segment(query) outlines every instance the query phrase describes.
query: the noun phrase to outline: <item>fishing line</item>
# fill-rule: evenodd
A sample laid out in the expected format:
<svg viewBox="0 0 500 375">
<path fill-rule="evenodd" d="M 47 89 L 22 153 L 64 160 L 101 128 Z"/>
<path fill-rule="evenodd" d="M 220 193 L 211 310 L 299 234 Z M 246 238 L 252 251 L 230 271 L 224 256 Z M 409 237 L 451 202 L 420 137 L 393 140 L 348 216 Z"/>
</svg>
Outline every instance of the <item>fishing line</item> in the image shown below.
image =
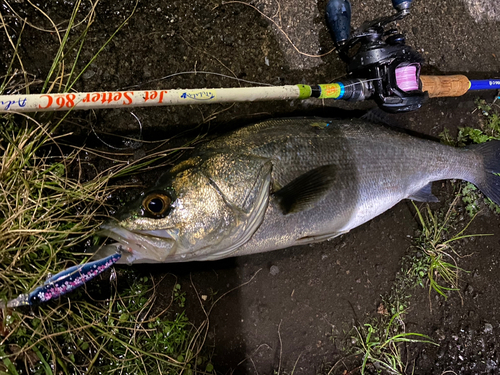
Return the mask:
<svg viewBox="0 0 500 375">
<path fill-rule="evenodd" d="M 121 151 L 131 149 L 135 149 L 139 147 L 116 147 L 109 144 L 102 139 L 97 133 L 91 121 L 90 125 L 93 133 L 99 141 L 103 143 L 106 146 L 112 149 Z M 142 144 L 142 133 L 143 130 L 142 123 L 138 117 L 132 112 L 129 113 L 138 121 L 140 131 L 139 134 L 139 138 L 135 141 L 137 141 Z"/>
<path fill-rule="evenodd" d="M 213 75 L 234 80 L 241 82 L 258 85 L 265 86 L 273 86 L 272 84 L 254 81 L 248 80 L 227 75 L 220 73 L 205 71 L 187 71 L 175 73 L 156 79 L 145 82 L 137 85 L 129 86 L 119 89 L 119 91 L 128 89 L 133 88 L 138 88 L 150 83 L 157 82 L 162 80 L 166 80 L 172 78 L 176 76 L 191 74 L 200 74 Z"/>
</svg>

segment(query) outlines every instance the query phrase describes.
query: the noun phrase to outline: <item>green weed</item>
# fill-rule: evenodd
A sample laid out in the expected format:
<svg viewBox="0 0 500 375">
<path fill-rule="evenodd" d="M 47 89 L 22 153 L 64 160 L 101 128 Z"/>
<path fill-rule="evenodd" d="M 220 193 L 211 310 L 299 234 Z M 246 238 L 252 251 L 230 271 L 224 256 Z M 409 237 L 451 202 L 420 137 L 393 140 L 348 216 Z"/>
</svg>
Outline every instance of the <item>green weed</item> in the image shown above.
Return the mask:
<svg viewBox="0 0 500 375">
<path fill-rule="evenodd" d="M 186 297 L 186 292 L 182 292 L 181 290 L 181 286 L 180 284 L 176 284 L 174 287 L 174 300 L 177 304 L 178 306 L 182 308 L 185 307 Z"/>
<path fill-rule="evenodd" d="M 487 207 L 488 209 L 496 214 L 500 214 L 500 207 L 490 199 L 485 196 L 479 190 L 476 186 L 471 183 L 463 182 L 463 186 L 459 194 L 465 204 L 465 209 L 468 214 L 471 218 L 479 213 L 483 207 Z"/>
<path fill-rule="evenodd" d="M 446 297 L 445 292 L 457 289 L 459 272 L 463 270 L 457 266 L 455 259 L 457 255 L 452 246 L 458 240 L 469 237 L 482 236 L 480 235 L 464 235 L 472 220 L 464 228 L 455 235 L 451 234 L 452 226 L 456 218 L 456 212 L 454 208 L 459 198 L 455 198 L 450 207 L 446 212 L 439 210 L 432 212 L 428 205 L 423 213 L 413 202 L 421 228 L 420 235 L 416 238 L 408 254 L 402 258 L 400 271 L 396 274 L 394 283 L 389 293 L 383 296 L 381 305 L 386 314 L 394 315 L 408 309 L 413 290 L 416 286 L 429 287 L 429 292 L 433 290 Z"/>
<path fill-rule="evenodd" d="M 6 330 L 12 332 L 7 349 L 3 348 L 3 360 L 15 363 L 19 374 L 25 367 L 27 373 L 56 373 L 55 368 L 64 373 L 92 373 L 98 370 L 102 372 L 120 371 L 126 374 L 143 374 L 156 373 L 175 374 L 202 371 L 211 366 L 208 357 L 199 354 L 203 340 L 204 330 L 193 326 L 183 312 L 173 312 L 169 307 L 161 311 L 156 311 L 154 306 L 155 296 L 155 284 L 151 287 L 148 279 L 134 277 L 132 272 L 122 273 L 121 278 L 129 278 L 128 285 L 124 288 L 112 287 L 111 295 L 104 300 L 94 300 L 78 292 L 72 299 L 64 303 L 50 303 L 35 310 L 32 315 L 24 315 L 11 311 L 4 320 Z M 7 355 L 8 349 L 12 354 Z"/>
<path fill-rule="evenodd" d="M 408 369 L 402 355 L 403 345 L 407 343 L 421 343 L 437 345 L 428 336 L 418 333 L 406 333 L 404 319 L 407 310 L 411 308 L 410 303 L 414 289 L 419 286 L 429 288 L 429 296 L 433 290 L 446 299 L 450 291 L 458 291 L 459 273 L 465 271 L 458 266 L 456 260 L 459 256 L 452 246 L 459 240 L 483 235 L 477 234 L 465 234 L 471 223 L 473 218 L 460 230 L 453 234 L 456 221 L 456 212 L 455 207 L 459 197 L 457 196 L 447 211 L 438 210 L 432 211 L 428 204 L 424 210 L 420 210 L 413 202 L 421 229 L 421 233 L 416 239 L 410 251 L 401 261 L 401 267 L 395 278 L 395 282 L 389 292 L 381 297 L 381 302 L 377 310 L 379 317 L 356 327 L 350 333 L 351 340 L 342 348 L 343 352 L 362 357 L 361 364 L 358 368 L 362 375 L 369 370 L 378 373 L 405 374 Z M 334 373 L 334 365 L 327 374 Z"/>
<path fill-rule="evenodd" d="M 4 309 L 0 318 L 0 373 L 19 374 L 78 374 L 116 372 L 120 374 L 146 374 L 150 373 L 187 374 L 213 371 L 213 366 L 201 351 L 206 333 L 207 322 L 195 328 L 181 310 L 168 308 L 159 312 L 155 304 L 155 285 L 151 278 L 136 278 L 132 272 L 118 270 L 117 285 L 110 284 L 103 276 L 68 296 L 39 307 L 13 310 Z M 169 151 L 149 155 L 138 161 L 130 163 L 126 160 L 112 159 L 108 170 L 95 172 L 95 176 L 87 182 L 79 178 L 81 151 L 96 152 L 91 150 L 61 148 L 60 144 L 65 135 L 56 133 L 58 128 L 69 112 L 61 120 L 52 115 L 40 117 L 24 115 L 2 114 L 0 118 L 0 283 L 0 299 L 7 301 L 42 284 L 49 274 L 55 274 L 70 266 L 87 261 L 90 254 L 78 252 L 95 241 L 94 233 L 108 214 L 109 208 L 106 198 L 118 189 L 131 186 L 119 185 L 118 179 L 146 167 L 173 152 Z M 43 84 L 42 91 L 69 90 L 82 72 L 76 73 L 76 62 L 67 62 L 75 49 L 77 58 L 94 15 L 94 6 L 86 19 L 88 23 L 83 32 L 77 32 L 76 17 L 82 17 L 78 9 L 81 1 L 77 1 L 63 38 L 56 33 L 61 42 L 49 75 Z M 22 70 L 22 60 L 18 53 L 19 35 L 8 74 L 13 75 L 17 63 Z M 7 74 L 0 87 L 0 93 L 13 88 L 14 82 Z M 173 288 L 171 302 L 176 292 L 183 305 L 184 298 L 178 289 Z M 26 91 L 30 84 L 26 81 L 23 86 Z"/>
<path fill-rule="evenodd" d="M 497 98 L 491 105 L 482 99 L 475 99 L 476 106 L 480 113 L 480 121 L 479 128 L 464 127 L 459 129 L 457 140 L 457 144 L 460 146 L 464 146 L 473 143 L 477 144 L 484 143 L 490 140 L 500 140 L 500 106 L 496 102 Z"/>
<path fill-rule="evenodd" d="M 427 205 L 425 210 L 420 210 L 413 202 L 421 228 L 421 234 L 416 240 L 410 253 L 402 259 L 401 268 L 390 291 L 385 295 L 381 297 L 382 302 L 378 308 L 378 318 L 372 320 L 368 323 L 355 327 L 351 334 L 351 342 L 342 350 L 353 355 L 361 356 L 362 360 L 359 369 L 363 375 L 369 368 L 377 373 L 405 374 L 407 366 L 402 356 L 403 345 L 407 343 L 421 343 L 437 345 L 428 336 L 418 333 L 406 333 L 404 319 L 406 312 L 410 307 L 410 302 L 415 286 L 429 287 L 429 294 L 434 291 L 446 298 L 449 291 L 458 291 L 459 272 L 464 271 L 457 264 L 455 258 L 460 257 L 453 248 L 454 244 L 461 239 L 480 236 L 476 234 L 465 234 L 472 220 L 462 229 L 453 234 L 453 227 L 456 217 L 455 206 L 457 202 L 458 196 L 451 204 L 449 209 L 445 212 L 440 210 L 433 212 Z"/>
<path fill-rule="evenodd" d="M 365 324 L 361 327 L 355 327 L 356 335 L 353 339 L 355 345 L 354 354 L 362 356 L 361 374 L 364 375 L 366 368 L 369 363 L 379 370 L 384 370 L 389 373 L 394 374 L 404 374 L 406 365 L 403 363 L 401 352 L 401 345 L 407 343 L 423 343 L 437 345 L 431 338 L 425 335 L 417 333 L 408 333 L 404 331 L 404 324 L 402 318 L 404 312 L 400 312 L 391 316 L 388 321 L 381 321 L 370 324 Z"/>
<path fill-rule="evenodd" d="M 484 236 L 487 234 L 464 234 L 470 225 L 473 219 L 461 230 L 455 234 L 450 234 L 450 222 L 453 216 L 454 209 L 458 196 L 444 215 L 432 212 L 428 205 L 423 214 L 413 202 L 422 229 L 422 233 L 417 242 L 416 246 L 421 252 L 421 257 L 409 271 L 416 279 L 420 285 L 429 284 L 429 293 L 433 290 L 447 299 L 447 291 L 458 290 L 459 272 L 464 270 L 457 266 L 456 258 L 458 255 L 453 248 L 453 244 L 462 239 L 473 237 Z"/>
<path fill-rule="evenodd" d="M 491 140 L 500 140 L 500 107 L 497 103 L 498 97 L 491 103 L 487 103 L 485 100 L 477 98 L 475 102 L 477 110 L 480 115 L 479 122 L 479 128 L 465 127 L 460 127 L 456 140 L 451 136 L 447 128 L 440 134 L 441 142 L 448 145 L 463 147 L 472 144 L 479 144 L 487 142 Z M 480 211 L 482 207 L 486 207 L 496 214 L 500 214 L 500 207 L 482 194 L 472 183 L 463 182 L 460 194 L 464 203 L 466 204 L 466 211 L 472 219 L 475 215 Z"/>
<path fill-rule="evenodd" d="M 10 374 L 32 373 L 36 374 L 75 373 L 87 373 L 93 369 L 118 369 L 124 373 L 148 373 L 159 370 L 166 374 L 204 370 L 209 365 L 208 358 L 199 354 L 203 329 L 193 327 L 182 312 L 173 317 L 167 312 L 154 312 L 154 299 L 149 279 L 143 278 L 124 288 L 114 288 L 110 297 L 91 301 L 81 290 L 71 294 L 71 300 L 65 298 L 33 310 L 31 316 L 19 311 L 5 310 L 0 327 L 0 362 Z M 90 241 L 107 212 L 106 197 L 121 186 L 111 186 L 110 179 L 132 172 L 151 163 L 154 157 L 132 165 L 117 160 L 114 166 L 87 183 L 67 177 L 78 157 L 78 151 L 74 151 L 62 159 L 44 155 L 43 147 L 56 147 L 58 141 L 49 135 L 52 127 L 25 116 L 22 122 L 12 116 L 2 116 L 0 131 L 0 147 L 3 152 L 0 169 L 0 273 L 1 286 L 0 297 L 5 301 L 32 290 L 50 275 L 88 259 L 88 255 L 74 252 Z M 185 296 L 177 287 L 171 291 L 179 306 L 184 307 Z"/>
<path fill-rule="evenodd" d="M 453 146 L 457 146 L 457 142 L 450 133 L 449 129 L 445 128 L 439 135 L 441 142 L 442 143 L 446 145 Z"/>
<path fill-rule="evenodd" d="M 396 280 L 389 293 L 382 297 L 382 301 L 377 310 L 377 318 L 370 319 L 368 323 L 358 325 L 344 333 L 344 337 L 350 340 L 338 340 L 343 345 L 341 351 L 347 355 L 346 359 L 355 356 L 359 358 L 353 363 L 362 363 L 349 373 L 355 373 L 359 370 L 363 375 L 368 370 L 373 370 L 378 374 L 386 373 L 393 374 L 406 374 L 407 365 L 403 355 L 403 347 L 410 343 L 420 343 L 438 345 L 429 337 L 420 333 L 406 332 L 404 320 L 411 297 L 411 292 L 416 286 L 414 277 L 407 271 L 412 264 L 413 258 L 407 257 L 403 260 L 402 270 L 396 276 Z M 344 361 L 340 360 L 326 373 L 333 374 L 336 367 Z M 333 334 L 332 339 L 337 342 Z"/>
</svg>

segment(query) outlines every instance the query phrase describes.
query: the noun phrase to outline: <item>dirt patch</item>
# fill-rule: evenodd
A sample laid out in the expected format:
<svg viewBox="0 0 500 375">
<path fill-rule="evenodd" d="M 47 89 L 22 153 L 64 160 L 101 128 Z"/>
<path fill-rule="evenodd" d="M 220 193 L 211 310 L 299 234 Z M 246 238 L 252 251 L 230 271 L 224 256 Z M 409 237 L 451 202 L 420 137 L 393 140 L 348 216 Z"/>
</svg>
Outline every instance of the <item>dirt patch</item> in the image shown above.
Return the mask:
<svg viewBox="0 0 500 375">
<path fill-rule="evenodd" d="M 138 267 L 143 273 L 159 276 L 166 272 L 176 274 L 188 294 L 187 313 L 191 318 L 203 318 L 193 287 L 210 301 L 254 277 L 250 283 L 226 295 L 213 309 L 208 344 L 213 346 L 213 363 L 220 373 L 288 373 L 313 374 L 330 371 L 331 366 L 343 358 L 344 341 L 353 325 L 375 316 L 383 294 L 389 291 L 418 227 L 411 204 L 403 202 L 374 220 L 333 241 L 263 254 L 208 263 Z M 300 55 L 288 44 L 279 30 L 254 9 L 240 3 L 223 4 L 218 1 L 153 1 L 139 1 L 134 15 L 75 86 L 80 91 L 122 89 L 126 87 L 165 88 L 236 87 L 242 82 L 201 72 L 217 72 L 231 77 L 277 85 L 328 82 L 343 74 L 345 68 L 334 52 L 321 58 Z M 492 233 L 496 235 L 462 242 L 457 250 L 461 256 L 458 266 L 471 272 L 462 274 L 460 286 L 463 299 L 455 292 L 446 300 L 421 288 L 413 290 L 407 322 L 407 330 L 428 334 L 440 347 L 417 344 L 406 351 L 408 362 L 414 364 L 416 374 L 435 373 L 451 370 L 457 373 L 498 373 L 500 364 L 500 313 L 498 268 L 500 263 L 499 241 L 500 218 L 484 211 L 470 227 L 470 233 Z M 499 70 L 500 26 L 494 18 L 472 18 L 465 2 L 446 0 L 437 2 L 415 1 L 412 15 L 400 23 L 401 29 L 407 33 L 408 43 L 424 54 L 427 72 L 464 72 L 475 78 L 490 77 Z M 351 104 L 308 100 L 193 107 L 138 108 L 133 112 L 141 121 L 145 140 L 155 140 L 159 132 L 168 138 L 188 130 L 196 132 L 220 132 L 265 117 L 284 115 L 336 116 L 343 109 L 365 109 L 374 103 Z M 318 54 L 330 50 L 333 46 L 323 21 L 326 1 L 255 2 L 255 6 L 288 32 L 294 44 L 305 52 Z M 58 40 L 46 19 L 26 2 L 11 2 L 13 10 L 3 5 L 2 12 L 15 41 L 25 17 L 34 25 L 48 30 L 43 32 L 27 26 L 23 32 L 20 47 L 25 69 L 37 79 L 47 76 Z M 138 122 L 126 110 L 107 110 L 94 113 L 75 112 L 63 127 L 110 151 L 120 147 L 133 158 L 148 150 L 147 144 L 133 144 L 115 134 L 138 134 Z M 473 112 L 475 93 L 463 97 L 431 100 L 420 111 L 391 117 L 399 126 L 436 138 L 446 127 L 454 135 L 458 127 L 477 124 L 479 116 Z M 78 68 L 82 68 L 133 9 L 136 1 L 102 2 L 96 7 L 97 17 L 89 32 Z M 390 1 L 353 1 L 353 22 L 356 27 L 364 20 L 391 12 Z M 71 8 L 66 5 L 45 5 L 43 9 L 58 23 L 69 19 Z M 0 42 L 1 65 L 6 69 L 13 55 L 4 37 Z M 449 200 L 451 185 L 438 183 L 434 189 L 444 203 Z M 357 365 L 346 362 L 337 366 L 334 373 L 353 370 Z M 139 176 L 137 182 L 150 183 L 154 176 Z M 480 94 L 491 102 L 493 93 Z M 197 72 L 164 78 L 174 73 Z M 108 143 L 100 143 L 93 132 Z"/>
</svg>

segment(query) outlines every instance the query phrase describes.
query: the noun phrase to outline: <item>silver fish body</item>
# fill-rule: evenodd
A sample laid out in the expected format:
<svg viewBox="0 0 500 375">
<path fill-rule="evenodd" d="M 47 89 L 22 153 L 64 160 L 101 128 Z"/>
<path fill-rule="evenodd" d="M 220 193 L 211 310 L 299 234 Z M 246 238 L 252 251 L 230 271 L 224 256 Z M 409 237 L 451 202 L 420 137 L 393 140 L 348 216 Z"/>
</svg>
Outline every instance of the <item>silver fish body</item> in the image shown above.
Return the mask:
<svg viewBox="0 0 500 375">
<path fill-rule="evenodd" d="M 194 156 L 174 167 L 161 177 L 157 185 L 145 193 L 114 221 L 103 226 L 103 233 L 130 250 L 122 256 L 121 262 L 171 262 L 214 259 L 262 252 L 329 239 L 347 232 L 377 216 L 407 198 L 423 201 L 436 201 L 430 190 L 432 180 L 461 179 L 474 183 L 495 202 L 500 202 L 500 178 L 494 173 L 500 171 L 500 142 L 492 142 L 472 149 L 459 149 L 400 133 L 360 120 L 335 120 L 312 118 L 291 118 L 265 121 L 236 131 L 211 141 L 200 147 Z M 103 247 L 100 256 L 107 256 Z"/>
</svg>

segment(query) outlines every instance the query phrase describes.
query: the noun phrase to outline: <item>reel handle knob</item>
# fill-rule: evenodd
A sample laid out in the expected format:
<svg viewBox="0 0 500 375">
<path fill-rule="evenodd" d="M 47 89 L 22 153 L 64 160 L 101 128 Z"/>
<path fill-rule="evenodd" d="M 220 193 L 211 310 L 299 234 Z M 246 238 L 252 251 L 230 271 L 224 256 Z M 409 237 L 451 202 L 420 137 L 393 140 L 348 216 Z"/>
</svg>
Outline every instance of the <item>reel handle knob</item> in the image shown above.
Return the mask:
<svg viewBox="0 0 500 375">
<path fill-rule="evenodd" d="M 392 0 L 392 4 L 394 8 L 398 11 L 402 11 L 404 10 L 408 12 L 409 12 L 409 9 L 413 0 Z"/>
<path fill-rule="evenodd" d="M 348 40 L 350 36 L 351 26 L 351 6 L 349 0 L 330 0 L 326 7 L 326 12 L 327 24 L 330 30 L 333 34 L 335 43 L 338 45 L 342 45 Z"/>
</svg>

